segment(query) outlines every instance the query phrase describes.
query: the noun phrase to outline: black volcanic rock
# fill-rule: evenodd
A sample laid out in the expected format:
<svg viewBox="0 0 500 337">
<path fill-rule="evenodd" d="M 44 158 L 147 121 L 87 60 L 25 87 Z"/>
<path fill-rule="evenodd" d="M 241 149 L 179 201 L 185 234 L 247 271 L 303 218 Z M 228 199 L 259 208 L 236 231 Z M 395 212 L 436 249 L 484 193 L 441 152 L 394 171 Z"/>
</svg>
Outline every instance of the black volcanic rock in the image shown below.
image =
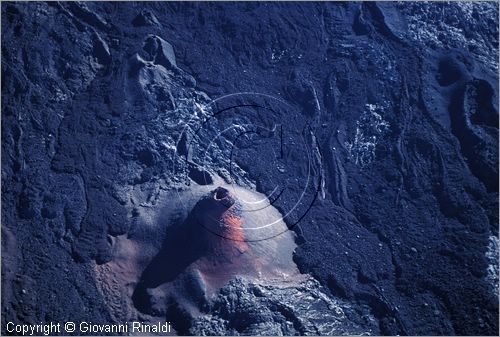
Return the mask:
<svg viewBox="0 0 500 337">
<path fill-rule="evenodd" d="M 147 10 L 141 10 L 141 11 L 132 21 L 133 26 L 137 27 L 144 26 L 156 25 L 160 25 L 157 18 L 156 17 L 151 11 Z"/>
<path fill-rule="evenodd" d="M 194 317 L 172 298 L 170 307 L 158 307 L 157 312 L 175 321 L 179 334 L 292 334 L 365 333 L 424 335 L 498 335 L 498 3 L 349 2 L 345 3 L 224 3 L 2 2 L 2 334 L 7 334 L 6 323 L 88 321 L 98 324 L 122 323 L 115 309 L 128 310 L 129 297 L 109 305 L 95 271 L 117 261 L 117 242 L 132 237 L 157 255 L 162 242 L 176 242 L 169 234 L 182 217 L 173 196 L 206 188 L 212 190 L 219 181 L 231 182 L 270 196 L 274 208 L 289 216 L 284 221 L 299 236 L 293 258 L 301 272 L 313 275 L 318 284 L 285 288 L 236 279 L 204 304 L 201 316 Z M 338 302 L 346 314 L 319 319 L 293 298 L 302 294 L 321 294 L 320 311 Z M 187 257 L 177 251 L 172 254 L 182 262 Z M 334 330 L 327 330 L 327 319 L 336 324 Z"/>
</svg>

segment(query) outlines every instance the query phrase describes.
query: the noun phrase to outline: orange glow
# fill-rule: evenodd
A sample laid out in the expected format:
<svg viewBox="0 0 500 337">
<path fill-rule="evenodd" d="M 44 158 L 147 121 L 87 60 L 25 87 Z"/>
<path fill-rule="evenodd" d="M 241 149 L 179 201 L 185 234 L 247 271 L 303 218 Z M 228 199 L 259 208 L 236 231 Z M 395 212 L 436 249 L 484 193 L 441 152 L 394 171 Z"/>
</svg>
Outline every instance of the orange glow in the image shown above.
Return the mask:
<svg viewBox="0 0 500 337">
<path fill-rule="evenodd" d="M 231 208 L 222 214 L 222 220 L 226 226 L 224 235 L 229 239 L 234 241 L 233 245 L 237 246 L 241 251 L 246 251 L 248 248 L 247 244 L 244 241 L 245 238 L 242 226 L 243 224 L 243 219 L 239 216 L 234 213 Z"/>
</svg>

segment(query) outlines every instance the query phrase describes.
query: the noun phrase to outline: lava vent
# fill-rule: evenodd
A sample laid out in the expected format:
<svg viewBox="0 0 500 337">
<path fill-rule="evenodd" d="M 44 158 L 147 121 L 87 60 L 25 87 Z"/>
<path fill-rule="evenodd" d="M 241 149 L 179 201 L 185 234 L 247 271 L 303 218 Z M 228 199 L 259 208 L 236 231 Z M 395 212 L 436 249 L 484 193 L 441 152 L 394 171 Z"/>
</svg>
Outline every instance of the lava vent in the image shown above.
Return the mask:
<svg viewBox="0 0 500 337">
<path fill-rule="evenodd" d="M 134 303 L 140 311 L 152 314 L 164 314 L 172 301 L 190 309 L 190 312 L 197 311 L 201 304 L 232 279 L 242 277 L 250 280 L 302 278 L 292 259 L 292 255 L 295 248 L 293 233 L 288 231 L 280 213 L 275 209 L 263 195 L 233 186 L 220 187 L 201 197 L 183 223 L 169 228 L 163 247 L 145 269 L 134 292 Z"/>
</svg>

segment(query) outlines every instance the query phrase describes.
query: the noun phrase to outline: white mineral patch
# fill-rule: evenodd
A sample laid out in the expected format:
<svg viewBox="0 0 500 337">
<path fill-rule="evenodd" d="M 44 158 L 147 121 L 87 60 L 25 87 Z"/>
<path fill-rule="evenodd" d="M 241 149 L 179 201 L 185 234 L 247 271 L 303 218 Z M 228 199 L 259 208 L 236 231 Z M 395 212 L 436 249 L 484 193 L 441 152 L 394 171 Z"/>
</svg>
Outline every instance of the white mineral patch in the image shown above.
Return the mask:
<svg viewBox="0 0 500 337">
<path fill-rule="evenodd" d="M 489 265 L 487 269 L 487 274 L 486 278 L 491 284 L 494 295 L 498 297 L 499 293 L 499 252 L 498 248 L 499 240 L 497 236 L 489 236 L 489 242 L 488 249 L 486 253 L 486 256 L 489 262 Z"/>
</svg>

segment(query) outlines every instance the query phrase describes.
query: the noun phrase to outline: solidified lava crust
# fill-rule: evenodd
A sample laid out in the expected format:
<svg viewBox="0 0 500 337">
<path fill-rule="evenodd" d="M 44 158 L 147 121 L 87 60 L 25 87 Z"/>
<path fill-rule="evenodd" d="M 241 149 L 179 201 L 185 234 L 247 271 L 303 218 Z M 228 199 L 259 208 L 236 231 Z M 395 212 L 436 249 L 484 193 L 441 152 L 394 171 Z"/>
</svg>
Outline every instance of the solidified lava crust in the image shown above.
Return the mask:
<svg viewBox="0 0 500 337">
<path fill-rule="evenodd" d="M 172 319 L 175 333 L 189 335 L 499 335 L 498 270 L 498 212 L 499 170 L 498 1 L 458 2 L 105 2 L 1 2 L 1 144 L 2 296 L 1 335 L 8 335 L 7 323 L 89 321 L 96 323 L 154 322 Z"/>
</svg>

